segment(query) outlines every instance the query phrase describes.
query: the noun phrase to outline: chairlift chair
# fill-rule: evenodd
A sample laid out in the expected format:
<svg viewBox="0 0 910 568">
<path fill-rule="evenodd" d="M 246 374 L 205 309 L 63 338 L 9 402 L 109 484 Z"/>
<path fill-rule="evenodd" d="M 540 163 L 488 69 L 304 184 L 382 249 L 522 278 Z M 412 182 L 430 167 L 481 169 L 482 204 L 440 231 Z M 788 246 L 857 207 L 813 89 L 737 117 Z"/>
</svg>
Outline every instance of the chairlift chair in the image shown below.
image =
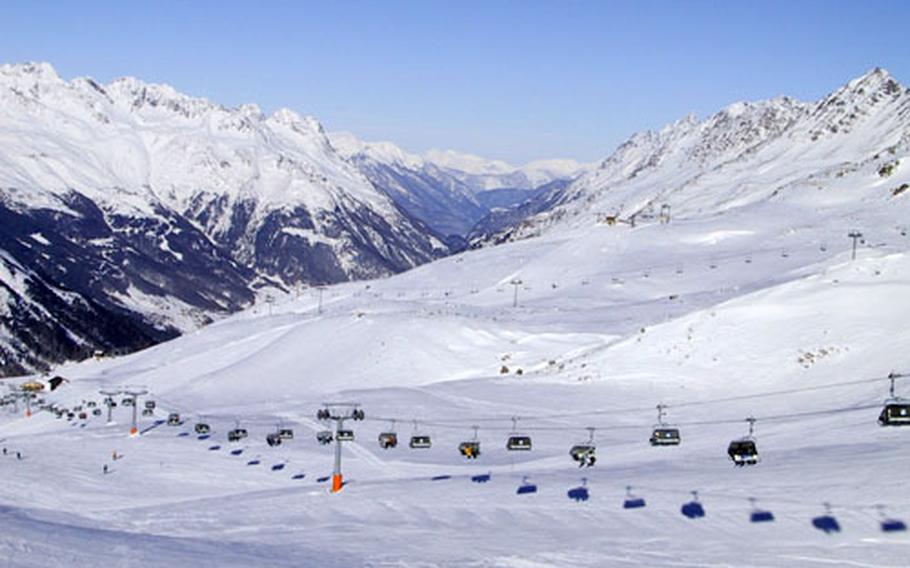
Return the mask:
<svg viewBox="0 0 910 568">
<path fill-rule="evenodd" d="M 154 414 L 154 412 L 152 409 L 147 408 L 143 409 L 141 414 L 146 417 L 155 415 Z"/>
<path fill-rule="evenodd" d="M 328 430 L 324 430 L 317 433 L 317 441 L 322 445 L 326 445 L 332 443 L 334 439 L 334 436 L 332 432 Z"/>
<path fill-rule="evenodd" d="M 751 417 L 746 420 L 749 422 L 749 433 L 746 437 L 736 440 L 731 441 L 728 447 L 728 455 L 735 465 L 741 467 L 747 465 L 754 465 L 758 463 L 759 457 L 756 442 L 753 436 L 755 419 Z"/>
<path fill-rule="evenodd" d="M 412 449 L 430 449 L 432 444 L 430 436 L 419 432 L 418 421 L 414 419 L 414 431 L 409 442 L 409 447 Z"/>
<path fill-rule="evenodd" d="M 663 428 L 659 427 L 654 429 L 650 438 L 649 441 L 652 446 L 672 446 L 679 445 L 681 441 L 679 430 L 675 428 Z"/>
<path fill-rule="evenodd" d="M 354 441 L 355 437 L 354 435 L 354 431 L 349 429 L 338 429 L 336 439 L 341 442 L 350 441 Z"/>
<path fill-rule="evenodd" d="M 133 406 L 134 404 L 134 400 L 130 397 L 126 397 L 121 400 L 121 404 L 126 407 L 127 406 Z"/>
<path fill-rule="evenodd" d="M 152 410 L 156 409 L 156 402 L 153 400 L 149 400 L 144 403 L 145 409 Z"/>
<path fill-rule="evenodd" d="M 891 381 L 890 390 L 890 398 L 886 400 L 878 419 L 880 426 L 906 426 L 910 425 L 910 400 L 906 400 L 895 396 L 895 381 L 899 376 L 891 372 L 888 377 Z"/>
<path fill-rule="evenodd" d="M 195 433 L 201 435 L 205 435 L 210 433 L 210 426 L 206 423 L 199 422 L 195 424 L 194 429 Z"/>
<path fill-rule="evenodd" d="M 652 446 L 672 446 L 679 445 L 681 441 L 679 429 L 674 427 L 668 426 L 664 421 L 666 405 L 660 404 L 657 406 L 658 414 L 658 423 L 654 426 L 649 442 Z"/>
<path fill-rule="evenodd" d="M 167 424 L 170 426 L 179 426 L 181 423 L 181 419 L 179 413 L 170 413 L 167 420 Z"/>
<path fill-rule="evenodd" d="M 228 442 L 235 442 L 239 441 L 248 437 L 248 430 L 241 428 L 235 428 L 228 432 Z"/>
<path fill-rule="evenodd" d="M 92 415 L 95 416 L 100 416 L 102 413 L 101 409 L 98 408 L 94 408 L 92 411 Z"/>
<path fill-rule="evenodd" d="M 395 430 L 395 421 L 391 420 L 391 425 L 388 431 L 381 432 L 378 437 L 379 448 L 386 449 L 396 448 L 398 441 L 397 434 Z"/>
<path fill-rule="evenodd" d="M 478 438 L 478 427 L 473 425 L 474 435 L 472 439 L 461 443 L 459 446 L 459 453 L 467 459 L 477 459 L 481 453 L 480 442 Z"/>
<path fill-rule="evenodd" d="M 282 439 L 278 433 L 269 433 L 266 437 L 267 444 L 271 447 L 281 445 Z"/>
<path fill-rule="evenodd" d="M 905 402 L 891 401 L 885 404 L 879 416 L 878 421 L 881 426 L 910 426 L 910 401 Z"/>
<path fill-rule="evenodd" d="M 293 429 L 287 428 L 279 428 L 277 433 L 280 439 L 285 440 L 290 440 L 294 438 L 294 434 Z"/>
<path fill-rule="evenodd" d="M 572 446 L 569 453 L 573 460 L 579 464 L 579 467 L 592 467 L 596 462 L 596 446 L 594 442 L 594 427 L 587 428 L 589 434 L 588 439 L 584 442 Z"/>
<path fill-rule="evenodd" d="M 518 433 L 516 428 L 518 419 L 517 417 L 512 417 L 513 426 L 513 430 L 507 441 L 506 448 L 510 451 L 530 451 L 532 448 L 532 441 L 530 436 Z"/>
</svg>

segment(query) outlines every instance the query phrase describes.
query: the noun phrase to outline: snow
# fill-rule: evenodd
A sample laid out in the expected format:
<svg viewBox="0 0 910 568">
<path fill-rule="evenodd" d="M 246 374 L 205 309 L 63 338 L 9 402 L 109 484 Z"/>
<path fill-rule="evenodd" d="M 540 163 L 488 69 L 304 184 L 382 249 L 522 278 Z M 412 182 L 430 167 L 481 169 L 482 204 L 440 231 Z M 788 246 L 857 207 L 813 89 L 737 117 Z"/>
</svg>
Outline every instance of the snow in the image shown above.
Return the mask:
<svg viewBox="0 0 910 568">
<path fill-rule="evenodd" d="M 106 387 L 141 383 L 159 403 L 158 418 L 177 410 L 189 421 L 183 428 L 157 426 L 135 440 L 125 436 L 128 409 L 116 408 L 114 427 L 92 418 L 83 429 L 48 415 L 0 415 L 0 439 L 27 459 L 2 458 L 4 534 L 0 538 L 15 566 L 107 563 L 109 555 L 134 565 L 326 565 L 529 566 L 678 565 L 680 557 L 694 565 L 904 565 L 907 533 L 882 533 L 878 524 L 885 516 L 910 520 L 907 479 L 881 473 L 906 469 L 909 457 L 893 450 L 905 442 L 907 432 L 877 426 L 877 407 L 887 395 L 887 381 L 855 382 L 910 368 L 906 320 L 910 312 L 910 257 L 907 240 L 881 221 L 877 205 L 858 217 L 871 239 L 851 262 L 846 237 L 833 246 L 842 219 L 836 210 L 808 217 L 801 210 L 761 208 L 634 228 L 591 225 L 448 258 L 389 279 L 325 288 L 320 314 L 317 289 L 238 315 L 135 355 L 56 368 L 73 382 L 47 398 L 72 405 Z M 345 446 L 344 468 L 349 485 L 336 496 L 315 479 L 331 472 L 331 449 L 317 445 L 315 412 L 326 399 L 361 402 L 368 420 L 352 424 L 358 440 Z M 734 469 L 724 453 L 727 442 L 746 433 L 745 417 L 755 415 L 762 462 L 753 468 Z M 683 444 L 675 448 L 651 448 L 646 442 L 658 402 L 669 405 L 668 421 L 681 425 Z M 595 468 L 579 471 L 566 454 L 570 445 L 587 438 L 587 426 L 595 426 L 600 460 Z M 517 456 L 503 448 L 513 415 L 534 439 L 534 450 Z M 477 423 L 483 452 L 477 462 L 463 462 L 454 447 L 472 436 Z M 279 423 L 295 428 L 296 438 L 277 448 L 266 447 L 263 436 Z M 830 536 L 812 527 L 811 519 L 824 514 L 826 501 L 843 530 Z M 405 448 L 414 425 L 433 436 L 433 449 L 421 452 Z M 400 447 L 383 452 L 374 440 L 395 418 Z M 212 440 L 175 436 L 198 420 L 213 424 Z M 695 490 L 707 516 L 693 520 L 679 514 Z M 237 422 L 251 431 L 250 440 L 229 446 L 223 434 Z M 751 500 L 775 515 L 774 523 L 750 524 Z M 643 510 L 623 510 L 626 487 L 647 501 Z M 566 492 L 585 483 L 591 500 L 576 503 Z M 535 494 L 515 495 L 524 477 L 539 486 Z M 37 489 L 50 470 L 59 481 L 52 492 Z M 517 309 L 507 281 L 522 278 Z M 830 231 L 832 247 L 823 253 L 814 242 Z M 33 540 L 47 531 L 61 535 L 59 541 Z M 470 476 L 488 473 L 489 483 L 473 483 Z M 112 448 L 126 456 L 111 463 Z"/>
<path fill-rule="evenodd" d="M 455 255 L 387 279 L 314 289 L 238 314 L 134 355 L 59 367 L 72 382 L 46 397 L 68 407 L 95 398 L 99 389 L 143 384 L 159 404 L 156 419 L 178 410 L 188 422 L 180 428 L 141 419 L 142 436 L 127 438 L 128 408 L 115 408 L 115 426 L 93 417 L 83 428 L 47 414 L 0 413 L 0 441 L 26 458 L 0 457 L 4 561 L 10 566 L 100 565 L 539 566 L 906 566 L 907 532 L 882 532 L 883 519 L 910 520 L 908 428 L 881 428 L 876 421 L 892 372 L 910 373 L 910 238 L 897 230 L 907 217 L 907 200 L 880 193 L 877 150 L 900 139 L 892 122 L 874 112 L 874 125 L 853 124 L 855 136 L 824 135 L 810 145 L 812 127 L 769 126 L 758 139 L 704 134 L 709 123 L 686 119 L 658 135 L 639 137 L 573 189 L 579 196 L 536 227 L 541 236 Z M 318 445 L 316 411 L 327 401 L 357 401 L 367 414 L 364 422 L 347 421 L 357 438 L 344 446 L 345 489 L 334 496 L 318 479 L 331 473 L 333 448 Z M 644 216 L 636 226 L 600 224 L 597 214 L 620 208 L 624 215 L 662 196 L 672 196 L 673 218 L 667 225 Z M 728 442 L 746 435 L 746 417 L 755 417 L 761 464 L 735 469 L 725 453 Z M 668 405 L 666 420 L 681 429 L 681 446 L 655 449 L 647 443 L 660 403 Z M 594 426 L 599 463 L 582 471 L 568 458 L 569 447 L 586 439 Z M 504 450 L 514 420 L 535 442 L 530 453 Z M 788 109 L 744 108 L 742 115 L 783 116 L 782 125 L 805 112 L 796 102 Z M 483 449 L 478 461 L 464 461 L 455 448 L 473 435 L 475 424 Z M 296 439 L 270 449 L 263 438 L 279 424 L 295 428 Z M 384 452 L 375 441 L 395 420 L 400 447 Z M 433 436 L 432 450 L 409 450 L 406 439 L 416 430 Z M 841 531 L 827 535 L 811 523 L 825 513 L 837 518 Z M 201 419 L 213 426 L 212 438 L 179 437 Z M 707 514 L 694 520 L 679 514 L 695 493 Z M 224 432 L 239 423 L 252 433 L 247 441 L 229 445 Z M 866 235 L 853 261 L 846 232 L 855 227 Z M 774 522 L 750 523 L 755 508 L 773 512 Z M 645 508 L 623 509 L 628 494 L 646 499 Z M 591 499 L 577 502 L 567 493 L 584 485 Z M 910 397 L 910 380 L 900 379 L 896 394 Z M 516 494 L 524 482 L 537 484 L 537 493 Z M 522 280 L 514 308 L 512 278 Z M 901 168 L 889 180 L 899 183 L 909 174 Z M 907 158 L 901 145 L 886 159 Z"/>
</svg>

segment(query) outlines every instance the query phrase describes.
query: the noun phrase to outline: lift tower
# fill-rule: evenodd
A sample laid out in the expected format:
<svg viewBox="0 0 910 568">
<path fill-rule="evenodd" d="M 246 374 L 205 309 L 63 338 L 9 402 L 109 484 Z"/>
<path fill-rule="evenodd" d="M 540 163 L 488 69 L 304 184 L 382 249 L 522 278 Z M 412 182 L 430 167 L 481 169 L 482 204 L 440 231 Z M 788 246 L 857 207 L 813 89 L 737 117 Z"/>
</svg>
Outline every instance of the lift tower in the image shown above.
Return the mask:
<svg viewBox="0 0 910 568">
<path fill-rule="evenodd" d="M 132 419 L 130 431 L 130 436 L 133 437 L 138 435 L 137 413 L 138 411 L 138 401 L 139 397 L 148 393 L 147 389 L 135 387 L 127 387 L 123 393 L 132 398 Z"/>
<path fill-rule="evenodd" d="M 317 418 L 321 421 L 335 421 L 334 439 L 335 445 L 335 456 L 332 480 L 332 493 L 338 493 L 343 487 L 343 477 L 341 468 L 342 450 L 342 440 L 338 435 L 342 431 L 345 420 L 352 419 L 356 421 L 360 421 L 364 419 L 364 412 L 359 407 L 359 403 L 324 403 L 324 408 L 317 411 Z"/>
</svg>

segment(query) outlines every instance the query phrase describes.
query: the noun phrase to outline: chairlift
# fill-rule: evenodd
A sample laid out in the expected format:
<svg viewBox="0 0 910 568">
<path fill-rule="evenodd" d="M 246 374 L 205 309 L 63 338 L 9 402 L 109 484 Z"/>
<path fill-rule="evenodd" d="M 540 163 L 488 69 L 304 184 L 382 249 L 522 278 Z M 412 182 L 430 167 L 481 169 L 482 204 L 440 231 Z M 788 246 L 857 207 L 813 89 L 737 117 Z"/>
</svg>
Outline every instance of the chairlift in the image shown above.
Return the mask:
<svg viewBox="0 0 910 568">
<path fill-rule="evenodd" d="M 754 436 L 754 424 L 756 420 L 752 416 L 746 420 L 749 422 L 749 434 L 745 437 L 737 440 L 731 441 L 728 447 L 728 455 L 735 465 L 741 467 L 747 465 L 753 465 L 757 464 L 759 460 L 759 456 Z"/>
<path fill-rule="evenodd" d="M 278 428 L 277 434 L 281 440 L 290 440 L 294 438 L 294 434 L 293 429 L 287 428 Z"/>
<path fill-rule="evenodd" d="M 392 419 L 390 430 L 380 433 L 378 437 L 379 448 L 386 449 L 396 448 L 398 441 L 397 434 L 395 431 L 395 421 Z"/>
<path fill-rule="evenodd" d="M 92 412 L 92 415 L 95 416 L 100 416 L 102 413 L 101 409 L 97 408 L 94 408 Z"/>
<path fill-rule="evenodd" d="M 477 459 L 481 453 L 480 442 L 478 438 L 478 427 L 473 425 L 474 434 L 473 439 L 461 443 L 458 448 L 461 455 L 467 459 Z"/>
<path fill-rule="evenodd" d="M 248 437 L 248 430 L 238 427 L 233 429 L 228 432 L 228 442 L 235 442 L 239 441 Z"/>
<path fill-rule="evenodd" d="M 201 435 L 205 435 L 210 433 L 210 426 L 206 423 L 199 422 L 195 424 L 194 429 L 195 433 Z"/>
<path fill-rule="evenodd" d="M 97 405 L 98 404 L 94 401 L 88 401 L 85 405 L 89 408 L 95 408 Z"/>
<path fill-rule="evenodd" d="M 147 416 L 145 417 L 154 416 L 154 412 L 153 409 L 146 408 L 142 410 L 142 416 Z"/>
<path fill-rule="evenodd" d="M 167 420 L 167 424 L 170 426 L 177 426 L 181 424 L 181 419 L 179 413 L 170 413 Z"/>
<path fill-rule="evenodd" d="M 354 441 L 355 437 L 354 435 L 354 431 L 349 429 L 339 429 L 337 432 L 336 438 L 339 442 Z"/>
<path fill-rule="evenodd" d="M 879 416 L 878 421 L 881 426 L 905 426 L 910 425 L 910 400 L 906 400 L 895 396 L 895 381 L 900 375 L 892 373 L 887 377 L 891 380 L 890 391 L 890 397 L 885 403 Z"/>
<path fill-rule="evenodd" d="M 126 397 L 121 400 L 121 404 L 126 407 L 129 407 L 134 405 L 134 399 L 130 397 Z"/>
<path fill-rule="evenodd" d="M 89 417 L 88 416 L 86 412 L 81 412 L 78 414 L 78 418 L 81 420 L 85 420 Z"/>
<path fill-rule="evenodd" d="M 428 449 L 432 447 L 431 437 L 425 434 L 419 433 L 418 423 L 415 419 L 414 424 L 414 432 L 410 438 L 409 447 L 412 449 Z"/>
<path fill-rule="evenodd" d="M 518 433 L 517 430 L 517 424 L 518 418 L 516 417 L 512 417 L 513 429 L 507 441 L 506 448 L 510 451 L 530 451 L 532 448 L 532 441 L 530 436 Z"/>
<path fill-rule="evenodd" d="M 596 461 L 596 446 L 594 442 L 594 433 L 595 429 L 592 426 L 587 428 L 589 435 L 587 441 L 572 446 L 569 453 L 573 460 L 578 463 L 579 467 L 591 467 L 595 465 Z"/>
<path fill-rule="evenodd" d="M 281 445 L 282 441 L 281 437 L 276 433 L 269 433 L 266 437 L 267 444 L 271 447 Z"/>
<path fill-rule="evenodd" d="M 657 406 L 658 414 L 658 422 L 654 427 L 649 442 L 653 446 L 672 446 L 679 445 L 681 441 L 680 433 L 678 428 L 668 426 L 663 419 L 665 415 L 665 405 L 660 404 Z"/>
<path fill-rule="evenodd" d="M 316 437 L 318 442 L 322 445 L 327 445 L 333 442 L 334 438 L 333 433 L 329 430 L 324 430 L 318 432 Z"/>
<path fill-rule="evenodd" d="M 156 409 L 156 402 L 153 400 L 149 400 L 144 402 L 145 409 L 152 410 Z"/>
</svg>

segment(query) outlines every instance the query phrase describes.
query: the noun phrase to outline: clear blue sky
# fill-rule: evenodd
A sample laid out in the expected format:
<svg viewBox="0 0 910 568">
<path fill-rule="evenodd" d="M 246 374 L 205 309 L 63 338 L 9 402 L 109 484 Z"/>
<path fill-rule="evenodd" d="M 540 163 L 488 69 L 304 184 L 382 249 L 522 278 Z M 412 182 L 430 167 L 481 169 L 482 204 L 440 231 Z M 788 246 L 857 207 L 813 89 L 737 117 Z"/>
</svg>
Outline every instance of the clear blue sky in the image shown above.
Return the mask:
<svg viewBox="0 0 910 568">
<path fill-rule="evenodd" d="M 5 1 L 1 12 L 0 61 L 49 61 L 63 77 L 90 76 L 106 82 L 123 74 L 174 85 L 177 89 L 227 105 L 255 102 L 268 111 L 284 106 L 319 118 L 329 130 L 349 130 L 368 140 L 389 139 L 412 151 L 446 147 L 518 163 L 544 157 L 571 157 L 585 161 L 603 158 L 635 131 L 657 128 L 692 111 L 702 117 L 738 100 L 756 100 L 784 94 L 814 100 L 874 66 L 884 66 L 904 84 L 910 86 L 910 1 L 837 0 L 652 2 L 490 0 L 230 2 L 226 1 L 83 1 Z"/>
</svg>

